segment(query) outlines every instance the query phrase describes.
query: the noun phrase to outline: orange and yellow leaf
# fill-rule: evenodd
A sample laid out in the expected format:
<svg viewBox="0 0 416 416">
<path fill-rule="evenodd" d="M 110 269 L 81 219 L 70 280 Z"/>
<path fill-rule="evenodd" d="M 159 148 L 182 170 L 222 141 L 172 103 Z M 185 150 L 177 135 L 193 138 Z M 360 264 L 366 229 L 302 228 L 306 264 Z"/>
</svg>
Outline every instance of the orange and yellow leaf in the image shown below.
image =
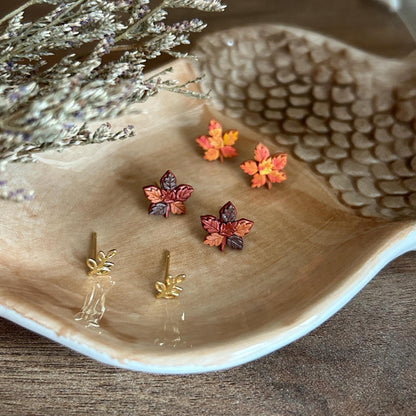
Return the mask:
<svg viewBox="0 0 416 416">
<path fill-rule="evenodd" d="M 266 175 L 272 172 L 273 171 L 273 167 L 272 162 L 270 158 L 267 159 L 259 163 L 258 166 L 259 173 L 262 175 Z"/>
<path fill-rule="evenodd" d="M 275 183 L 280 183 L 286 180 L 287 178 L 285 172 L 281 172 L 273 171 L 271 173 L 267 175 L 267 179 L 268 178 L 270 182 Z"/>
<path fill-rule="evenodd" d="M 257 173 L 252 177 L 251 187 L 254 188 L 263 186 L 266 182 L 266 176 L 262 175 L 261 175 L 258 173 Z"/>
<path fill-rule="evenodd" d="M 209 137 L 209 141 L 211 145 L 211 147 L 218 149 L 221 149 L 219 148 L 223 147 L 223 141 L 221 136 L 216 136 L 214 137 Z"/>
<path fill-rule="evenodd" d="M 223 138 L 224 145 L 229 146 L 231 146 L 235 144 L 235 143 L 238 139 L 238 131 L 236 130 L 231 130 L 224 133 Z"/>
<path fill-rule="evenodd" d="M 238 138 L 238 130 L 231 130 L 223 133 L 222 127 L 220 123 L 214 119 L 211 119 L 209 123 L 209 136 L 201 136 L 196 139 L 196 143 L 206 151 L 204 155 L 204 159 L 211 161 L 218 159 L 218 157 L 222 163 L 224 157 L 227 158 L 231 158 L 237 156 L 237 151 L 232 146 Z"/>
<path fill-rule="evenodd" d="M 213 161 L 217 159 L 218 159 L 219 155 L 220 154 L 218 149 L 213 148 L 209 148 L 205 153 L 204 158 L 205 159 L 209 161 Z"/>
<path fill-rule="evenodd" d="M 250 175 L 253 175 L 258 172 L 258 170 L 257 163 L 253 160 L 248 160 L 240 164 L 240 168 L 246 173 Z"/>
</svg>

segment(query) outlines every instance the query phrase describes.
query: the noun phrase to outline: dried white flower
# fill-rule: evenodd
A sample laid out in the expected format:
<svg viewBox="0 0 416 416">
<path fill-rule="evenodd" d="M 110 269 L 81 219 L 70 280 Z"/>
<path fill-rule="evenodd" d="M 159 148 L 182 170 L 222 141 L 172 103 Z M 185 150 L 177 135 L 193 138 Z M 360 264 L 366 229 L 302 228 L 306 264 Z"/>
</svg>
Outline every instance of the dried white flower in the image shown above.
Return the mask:
<svg viewBox="0 0 416 416">
<path fill-rule="evenodd" d="M 9 162 L 34 162 L 38 152 L 54 149 L 61 150 L 70 146 L 124 139 L 135 134 L 131 126 L 113 133 L 108 122 L 92 132 L 87 129 L 88 123 L 115 117 L 126 111 L 131 104 L 143 102 L 163 89 L 198 97 L 199 95 L 188 90 L 187 86 L 196 79 L 179 86 L 175 81 L 163 78 L 170 70 L 165 70 L 156 76 L 146 77 L 145 71 L 147 62 L 165 53 L 176 57 L 187 55 L 173 50 L 177 46 L 189 44 L 189 37 L 192 32 L 199 32 L 205 28 L 205 23 L 198 19 L 170 24 L 164 23 L 170 8 L 191 8 L 203 11 L 220 12 L 226 7 L 218 0 L 162 0 L 158 6 L 151 8 L 148 0 L 31 0 L 0 20 L 0 170 L 5 170 Z M 30 22 L 23 22 L 25 8 L 40 4 L 48 4 L 52 9 L 41 18 Z M 13 191 L 6 189 L 6 181 L 0 181 L 0 198 L 17 200 L 32 199 L 32 194 L 20 189 Z M 112 52 L 122 52 L 117 60 L 102 61 Z M 55 60 L 58 55 L 64 55 L 58 62 L 51 64 L 51 55 Z M 80 53 L 80 47 L 88 52 Z"/>
</svg>

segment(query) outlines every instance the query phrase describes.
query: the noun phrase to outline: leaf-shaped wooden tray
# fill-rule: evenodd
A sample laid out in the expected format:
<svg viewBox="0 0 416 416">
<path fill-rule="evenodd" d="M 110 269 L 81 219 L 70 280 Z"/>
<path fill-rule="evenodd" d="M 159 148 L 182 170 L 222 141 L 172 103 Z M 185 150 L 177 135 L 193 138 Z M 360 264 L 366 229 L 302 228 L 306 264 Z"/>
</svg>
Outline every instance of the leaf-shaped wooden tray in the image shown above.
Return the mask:
<svg viewBox="0 0 416 416">
<path fill-rule="evenodd" d="M 167 373 L 203 372 L 235 366 L 282 347 L 314 329 L 349 301 L 387 262 L 416 245 L 416 185 L 415 86 L 411 80 L 412 64 L 371 56 L 316 34 L 280 26 L 264 26 L 231 30 L 207 37 L 199 42 L 197 68 L 181 60 L 174 63 L 176 75 L 186 81 L 201 70 L 207 74 L 204 87 L 213 90 L 214 100 L 205 103 L 178 95 L 164 93 L 145 104 L 145 112 L 114 121 L 115 128 L 134 123 L 138 135 L 129 141 L 72 149 L 61 154 L 44 154 L 40 164 L 20 166 L 17 176 L 31 184 L 37 191 L 36 200 L 20 205 L 2 201 L 0 253 L 0 315 L 103 362 L 136 370 Z M 91 287 L 85 264 L 91 231 L 98 232 L 98 248 L 106 252 L 116 247 L 112 277 L 115 284 L 106 295 L 106 310 L 98 328 L 86 327 L 74 319 Z M 236 205 L 239 216 L 255 222 L 242 251 L 205 247 L 199 215 L 214 214 L 229 200 Z M 169 168 L 180 181 L 196 188 L 188 202 L 186 216 L 149 217 L 142 187 L 153 183 Z M 287 181 L 268 189 L 250 189 L 249 178 L 239 167 L 240 162 L 252 157 L 254 146 L 261 140 L 274 152 L 288 151 Z M 239 129 L 238 157 L 221 163 L 204 161 L 194 138 L 205 133 L 212 116 L 221 122 L 225 129 Z M 187 273 L 181 296 L 174 300 L 155 299 L 154 282 L 163 278 L 165 250 L 171 250 L 171 274 Z"/>
</svg>

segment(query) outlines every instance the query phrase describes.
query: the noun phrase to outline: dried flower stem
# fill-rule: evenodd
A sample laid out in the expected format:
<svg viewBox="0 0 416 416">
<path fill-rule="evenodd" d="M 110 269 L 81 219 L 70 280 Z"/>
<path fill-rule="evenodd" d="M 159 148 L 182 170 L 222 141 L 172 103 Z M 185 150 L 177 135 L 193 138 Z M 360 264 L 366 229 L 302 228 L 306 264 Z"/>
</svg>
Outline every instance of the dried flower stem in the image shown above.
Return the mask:
<svg viewBox="0 0 416 416">
<path fill-rule="evenodd" d="M 2 18 L 0 20 L 0 25 L 9 20 L 20 13 L 24 11 L 25 9 L 34 5 L 42 3 L 42 0 L 30 0 L 8 14 Z"/>
<path fill-rule="evenodd" d="M 174 50 L 177 46 L 189 44 L 189 34 L 204 30 L 205 24 L 198 19 L 170 24 L 164 23 L 170 8 L 192 8 L 204 11 L 222 11 L 224 7 L 219 0 L 163 0 L 156 6 L 150 9 L 148 0 L 30 0 L 0 20 L 0 170 L 4 170 L 9 162 L 36 162 L 36 153 L 53 149 L 62 150 L 70 146 L 123 139 L 135 134 L 131 126 L 113 133 L 108 122 L 91 132 L 87 127 L 91 122 L 108 120 L 127 112 L 132 103 L 142 103 L 163 89 L 197 98 L 202 96 L 188 89 L 189 84 L 195 80 L 178 85 L 176 81 L 162 78 L 172 69 L 165 70 L 150 77 L 145 76 L 147 63 L 163 54 L 183 57 L 187 55 Z M 23 22 L 25 9 L 37 4 L 49 4 L 53 9 L 35 21 Z M 119 59 L 111 59 L 111 52 L 121 52 Z M 80 57 L 79 50 L 82 46 L 88 52 Z M 2 192 L 0 197 L 11 199 Z M 104 63 L 103 57 L 110 57 Z"/>
</svg>

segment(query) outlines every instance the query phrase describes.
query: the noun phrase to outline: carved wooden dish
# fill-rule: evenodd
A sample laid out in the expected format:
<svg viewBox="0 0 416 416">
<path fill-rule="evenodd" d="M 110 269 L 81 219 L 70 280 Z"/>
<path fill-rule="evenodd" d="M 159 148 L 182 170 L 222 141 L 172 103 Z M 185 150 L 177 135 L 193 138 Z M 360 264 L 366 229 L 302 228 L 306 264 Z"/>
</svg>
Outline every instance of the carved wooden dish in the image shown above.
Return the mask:
<svg viewBox="0 0 416 416">
<path fill-rule="evenodd" d="M 62 154 L 44 154 L 40 164 L 19 167 L 21 178 L 36 189 L 36 200 L 20 205 L 2 201 L 0 253 L 0 315 L 103 362 L 136 370 L 167 373 L 203 372 L 236 366 L 282 347 L 315 328 L 343 306 L 389 261 L 416 246 L 416 186 L 415 85 L 410 77 L 414 71 L 411 62 L 399 62 L 368 55 L 320 35 L 280 26 L 263 26 L 226 31 L 201 40 L 197 49 L 199 62 L 196 68 L 180 60 L 173 63 L 178 78 L 188 79 L 201 70 L 207 74 L 203 88 L 213 90 L 214 100 L 205 103 L 177 95 L 162 94 L 145 105 L 146 112 L 114 121 L 116 127 L 134 123 L 138 135 L 129 141 L 72 149 Z M 74 319 L 91 287 L 85 264 L 91 231 L 98 232 L 98 249 L 118 249 L 112 276 L 114 285 L 105 297 L 106 310 L 98 328 L 86 327 Z M 237 206 L 238 215 L 255 221 L 253 229 L 246 237 L 243 251 L 207 247 L 202 244 L 205 235 L 198 216 L 215 213 L 229 199 Z M 142 188 L 158 179 L 169 168 L 181 183 L 191 184 L 196 190 L 187 202 L 187 215 L 165 218 L 149 216 Z M 288 151 L 287 181 L 267 189 L 250 189 L 249 177 L 238 167 L 242 161 L 252 157 L 254 146 L 261 140 L 274 152 Z M 240 156 L 222 163 L 204 161 L 194 138 L 206 133 L 208 122 L 213 116 L 227 129 L 238 129 L 241 135 L 236 145 Z M 171 250 L 171 274 L 187 273 L 179 299 L 156 300 L 154 282 L 163 278 L 165 250 Z"/>
</svg>

